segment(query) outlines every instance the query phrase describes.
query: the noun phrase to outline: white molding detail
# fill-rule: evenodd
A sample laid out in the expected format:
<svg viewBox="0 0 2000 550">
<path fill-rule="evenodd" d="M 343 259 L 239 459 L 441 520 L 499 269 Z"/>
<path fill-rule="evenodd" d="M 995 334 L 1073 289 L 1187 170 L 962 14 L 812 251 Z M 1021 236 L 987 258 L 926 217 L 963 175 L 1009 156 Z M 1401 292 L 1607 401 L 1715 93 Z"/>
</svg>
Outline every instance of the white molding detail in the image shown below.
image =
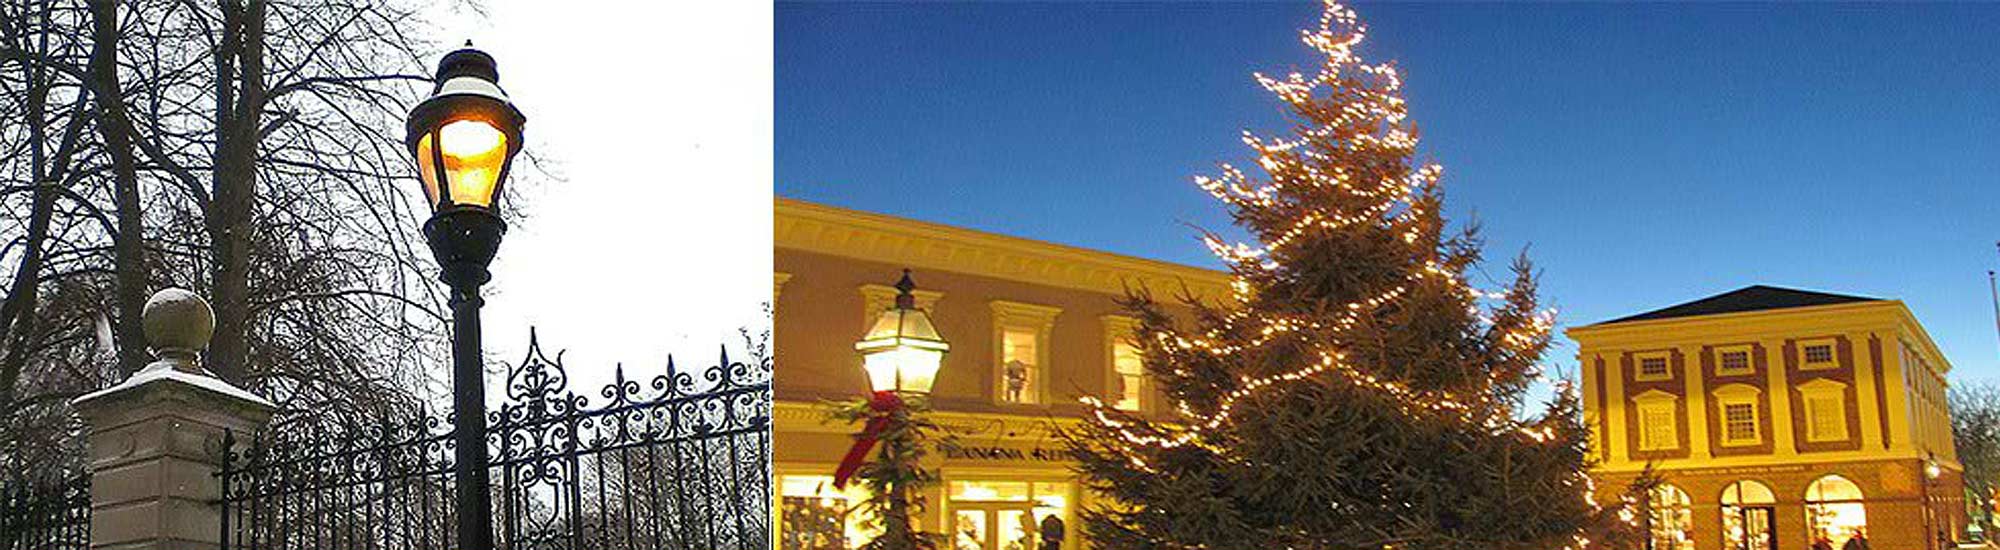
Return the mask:
<svg viewBox="0 0 2000 550">
<path fill-rule="evenodd" d="M 1124 295 L 1127 288 L 1146 288 L 1165 293 L 1179 293 L 1184 287 L 1198 298 L 1216 301 L 1231 301 L 1230 275 L 1225 272 L 960 228 L 910 219 L 839 208 L 779 197 L 775 202 L 773 243 L 775 247 L 899 265 L 919 269 L 934 269 L 1072 289 Z"/>
</svg>

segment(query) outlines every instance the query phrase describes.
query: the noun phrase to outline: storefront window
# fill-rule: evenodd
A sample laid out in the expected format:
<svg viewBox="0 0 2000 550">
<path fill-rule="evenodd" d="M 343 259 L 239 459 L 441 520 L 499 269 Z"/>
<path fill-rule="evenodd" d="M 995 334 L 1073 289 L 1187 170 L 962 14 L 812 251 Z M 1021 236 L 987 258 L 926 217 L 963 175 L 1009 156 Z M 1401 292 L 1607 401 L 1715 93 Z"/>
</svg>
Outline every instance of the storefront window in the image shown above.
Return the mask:
<svg viewBox="0 0 2000 550">
<path fill-rule="evenodd" d="M 955 480 L 948 484 L 949 508 L 953 519 L 952 536 L 954 550 L 1041 550 L 1048 547 L 1072 548 L 1069 509 L 1071 483 L 1060 482 Z"/>
<path fill-rule="evenodd" d="M 779 548 L 783 550 L 841 550 L 857 547 L 873 536 L 864 528 L 860 514 L 848 514 L 854 505 L 867 497 L 858 484 L 850 484 L 848 492 L 834 489 L 831 476 L 817 475 L 789 475 L 780 477 L 780 501 L 781 522 Z"/>
<path fill-rule="evenodd" d="M 1030 329 L 1009 327 L 1003 331 L 1002 383 L 1001 387 L 1003 400 L 1014 403 L 1036 403 L 1040 376 L 1037 332 Z"/>
<path fill-rule="evenodd" d="M 1694 548 L 1691 535 L 1693 526 L 1690 507 L 1691 501 L 1687 493 L 1672 485 L 1663 483 L 1651 491 L 1649 504 L 1650 512 L 1648 518 L 1653 550 L 1690 550 Z"/>
<path fill-rule="evenodd" d="M 1114 342 L 1112 351 L 1114 376 L 1112 396 L 1117 399 L 1115 406 L 1120 409 L 1131 411 L 1141 410 L 1145 374 L 1141 356 L 1137 348 L 1128 342 Z"/>
<path fill-rule="evenodd" d="M 1775 550 L 1775 519 L 1773 515 L 1775 498 L 1769 487 L 1759 482 L 1746 480 L 1733 483 L 1726 487 L 1721 497 L 1721 512 L 1725 547 L 1734 550 Z"/>
<path fill-rule="evenodd" d="M 1824 538 L 1830 541 L 1834 548 L 1841 548 L 1850 537 L 1866 528 L 1866 513 L 1862 493 L 1858 486 L 1846 478 L 1836 475 L 1828 475 L 1815 481 L 1808 487 L 1805 498 L 1806 502 L 1807 525 L 1814 539 Z"/>
</svg>

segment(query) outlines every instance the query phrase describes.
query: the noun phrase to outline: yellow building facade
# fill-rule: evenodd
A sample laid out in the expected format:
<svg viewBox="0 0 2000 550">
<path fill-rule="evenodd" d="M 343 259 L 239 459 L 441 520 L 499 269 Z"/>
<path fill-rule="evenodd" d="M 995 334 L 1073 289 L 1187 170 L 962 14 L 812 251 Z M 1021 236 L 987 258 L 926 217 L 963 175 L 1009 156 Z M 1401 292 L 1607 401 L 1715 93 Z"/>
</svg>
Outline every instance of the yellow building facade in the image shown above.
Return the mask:
<svg viewBox="0 0 2000 550">
<path fill-rule="evenodd" d="M 1152 411 L 1159 403 L 1126 337 L 1135 324 L 1118 303 L 1128 289 L 1150 288 L 1164 299 L 1183 291 L 1208 298 L 1227 296 L 1228 275 L 1219 272 L 780 198 L 775 205 L 774 250 L 775 409 L 776 549 L 851 548 L 866 539 L 857 517 L 841 517 L 850 504 L 864 497 L 851 484 L 846 492 L 832 487 L 832 474 L 858 427 L 825 421 L 823 402 L 863 397 L 870 389 L 854 346 L 872 320 L 893 303 L 894 284 L 904 268 L 913 270 L 918 308 L 925 309 L 951 347 L 936 378 L 931 398 L 937 420 L 958 442 L 931 455 L 943 482 L 926 496 L 930 507 L 920 519 L 925 529 L 950 533 L 953 549 L 1039 550 L 1044 524 L 1052 517 L 1066 526 L 1061 549 L 1084 549 L 1076 513 L 1093 498 L 1077 481 L 1054 428 L 1079 422 L 1085 410 L 1077 399 L 1093 395 L 1141 412 Z"/>
<path fill-rule="evenodd" d="M 913 269 L 917 301 L 951 345 L 931 395 L 936 420 L 959 442 L 930 456 L 943 481 L 927 495 L 923 528 L 950 534 L 953 550 L 1040 550 L 1041 526 L 1052 516 L 1066 526 L 1061 549 L 1083 549 L 1076 513 L 1094 498 L 1078 481 L 1054 431 L 1080 421 L 1085 411 L 1077 399 L 1092 395 L 1147 414 L 1161 405 L 1126 337 L 1134 324 L 1117 302 L 1131 289 L 1148 288 L 1164 298 L 1184 291 L 1209 300 L 1229 296 L 1227 273 L 781 198 L 775 204 L 774 269 L 776 541 L 778 550 L 852 548 L 869 536 L 847 509 L 866 495 L 832 488 L 832 473 L 859 427 L 825 421 L 824 402 L 864 397 L 870 389 L 854 344 L 894 298 L 902 269 Z M 1766 287 L 1751 288 L 1567 331 L 1579 346 L 1583 393 L 1599 490 L 1608 499 L 1648 466 L 1665 477 L 1648 518 L 1656 549 L 1806 550 L 1822 535 L 1838 549 L 1850 532 L 1865 530 L 1874 548 L 1936 549 L 1938 533 L 1955 534 L 1964 526 L 1961 489 L 1944 398 L 1949 364 L 1901 302 Z"/>
<path fill-rule="evenodd" d="M 1666 482 L 1652 496 L 1647 522 L 1656 549 L 1807 549 L 1823 537 L 1838 549 L 1856 532 L 1863 532 L 1875 549 L 1935 549 L 1964 527 L 1961 469 L 1955 455 L 1945 394 L 1950 365 L 1908 309 L 1899 301 L 1759 286 L 1566 331 L 1578 343 L 1584 401 L 1601 496 L 1610 497 L 1649 466 Z"/>
</svg>

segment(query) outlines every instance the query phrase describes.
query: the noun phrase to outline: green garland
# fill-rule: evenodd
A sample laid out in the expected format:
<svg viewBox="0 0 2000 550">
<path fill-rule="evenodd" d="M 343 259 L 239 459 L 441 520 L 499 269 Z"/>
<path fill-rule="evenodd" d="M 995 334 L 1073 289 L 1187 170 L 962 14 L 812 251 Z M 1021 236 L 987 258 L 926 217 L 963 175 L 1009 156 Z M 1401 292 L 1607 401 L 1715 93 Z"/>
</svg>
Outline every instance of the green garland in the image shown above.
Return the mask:
<svg viewBox="0 0 2000 550">
<path fill-rule="evenodd" d="M 927 509 L 923 491 L 938 484 L 938 475 L 922 466 L 928 442 L 949 443 L 950 436 L 937 436 L 940 427 L 926 417 L 931 410 L 927 399 L 914 395 L 903 395 L 904 406 L 886 412 L 874 410 L 866 399 L 829 403 L 828 420 L 863 425 L 878 417 L 888 417 L 888 425 L 879 436 L 876 458 L 865 463 L 857 470 L 854 477 L 863 483 L 870 496 L 848 512 L 861 511 L 869 519 L 865 525 L 879 530 L 880 534 L 862 546 L 860 550 L 936 550 L 945 546 L 946 538 L 943 534 L 921 530 L 913 519 Z"/>
</svg>

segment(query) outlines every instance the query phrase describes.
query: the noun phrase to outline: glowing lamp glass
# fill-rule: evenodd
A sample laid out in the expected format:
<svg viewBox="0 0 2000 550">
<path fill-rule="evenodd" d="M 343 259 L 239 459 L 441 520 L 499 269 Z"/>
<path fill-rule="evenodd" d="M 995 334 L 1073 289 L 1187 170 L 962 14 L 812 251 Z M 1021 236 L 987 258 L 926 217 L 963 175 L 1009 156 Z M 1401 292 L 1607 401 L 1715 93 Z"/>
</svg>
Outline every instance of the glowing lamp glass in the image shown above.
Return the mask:
<svg viewBox="0 0 2000 550">
<path fill-rule="evenodd" d="M 926 394 L 930 392 L 944 355 L 943 351 L 907 346 L 896 346 L 864 355 L 864 368 L 867 372 L 873 391 L 890 391 Z"/>
<path fill-rule="evenodd" d="M 949 345 L 936 331 L 925 311 L 914 309 L 892 308 L 883 313 L 855 348 L 863 357 L 871 388 L 876 391 L 890 391 L 929 394 L 944 355 L 949 351 Z"/>
<path fill-rule="evenodd" d="M 446 123 L 435 132 L 424 134 L 418 142 L 416 153 L 426 195 L 433 205 L 461 205 L 492 208 L 500 176 L 508 159 L 509 147 L 506 134 L 485 120 L 462 119 Z M 442 147 L 434 150 L 435 143 L 441 143 Z"/>
</svg>

